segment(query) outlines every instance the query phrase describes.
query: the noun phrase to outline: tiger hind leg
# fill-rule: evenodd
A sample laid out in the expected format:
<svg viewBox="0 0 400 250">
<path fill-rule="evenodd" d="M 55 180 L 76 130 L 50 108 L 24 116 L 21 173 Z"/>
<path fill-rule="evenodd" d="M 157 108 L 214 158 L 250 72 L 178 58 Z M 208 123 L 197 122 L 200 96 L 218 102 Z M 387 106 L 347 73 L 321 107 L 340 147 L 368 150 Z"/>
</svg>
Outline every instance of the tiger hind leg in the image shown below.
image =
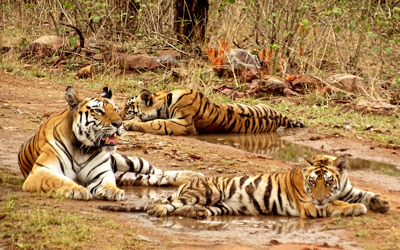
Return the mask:
<svg viewBox="0 0 400 250">
<path fill-rule="evenodd" d="M 121 172 L 119 171 L 114 174 L 115 176 L 116 182 L 118 186 L 142 186 L 140 185 L 147 186 L 179 186 L 188 182 L 196 178 L 204 178 L 204 175 L 199 172 L 189 171 L 163 171 L 156 169 L 154 174 L 140 174 L 129 172 Z"/>
<path fill-rule="evenodd" d="M 25 181 L 22 188 L 24 191 L 35 192 L 41 191 L 46 192 L 54 192 L 57 194 L 65 196 L 67 198 L 79 200 L 88 200 L 92 198 L 92 194 L 84 187 L 61 175 L 46 168 L 35 165 Z"/>
</svg>

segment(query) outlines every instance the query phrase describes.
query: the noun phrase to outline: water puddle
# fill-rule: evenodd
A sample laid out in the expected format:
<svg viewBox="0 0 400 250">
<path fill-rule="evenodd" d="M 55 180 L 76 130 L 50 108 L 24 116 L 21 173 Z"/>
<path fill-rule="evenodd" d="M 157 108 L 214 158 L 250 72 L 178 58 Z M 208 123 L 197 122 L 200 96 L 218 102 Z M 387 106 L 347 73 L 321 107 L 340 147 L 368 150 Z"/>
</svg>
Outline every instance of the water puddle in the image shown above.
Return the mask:
<svg viewBox="0 0 400 250">
<path fill-rule="evenodd" d="M 211 230 L 225 231 L 234 230 L 248 230 L 255 229 L 272 232 L 276 234 L 288 233 L 294 230 L 304 230 L 313 229 L 312 225 L 322 220 L 301 219 L 297 217 L 271 216 L 219 216 L 207 218 L 203 220 L 197 220 L 189 218 L 179 217 L 155 218 L 149 216 L 144 213 L 139 214 L 130 214 L 130 216 L 139 216 L 143 219 L 150 221 L 158 227 L 174 229 L 180 229 Z M 126 205 L 142 206 L 167 197 L 178 189 L 174 187 L 165 187 L 161 188 L 157 187 L 142 187 L 124 187 L 127 200 L 123 203 Z"/>
<path fill-rule="evenodd" d="M 179 217 L 153 218 L 144 213 L 126 213 L 127 218 L 137 218 L 145 224 L 160 228 L 164 230 L 171 230 L 175 233 L 188 233 L 193 236 L 205 239 L 211 244 L 215 243 L 228 242 L 236 244 L 253 245 L 257 242 L 257 246 L 268 246 L 271 240 L 276 240 L 282 243 L 292 242 L 316 244 L 320 245 L 324 244 L 341 247 L 343 249 L 357 249 L 353 243 L 345 241 L 340 235 L 333 235 L 331 231 L 320 230 L 331 219 L 301 219 L 297 217 L 271 216 L 224 216 L 212 217 L 201 220 Z M 300 155 L 311 157 L 318 154 L 330 154 L 320 150 L 284 141 L 280 138 L 284 134 L 274 133 L 265 134 L 213 134 L 201 135 L 193 138 L 211 143 L 229 146 L 261 155 L 280 159 L 288 161 L 297 162 Z M 123 204 L 130 205 L 145 205 L 167 197 L 178 188 L 136 187 L 124 187 L 127 199 Z M 396 179 L 400 174 L 400 170 L 393 165 L 359 159 L 348 158 L 350 170 L 362 174 L 366 171 L 380 171 L 384 174 L 394 176 L 389 178 Z M 376 178 L 370 174 L 367 175 Z"/>
<path fill-rule="evenodd" d="M 285 135 L 278 133 L 266 133 L 262 134 L 209 134 L 194 136 L 193 138 L 215 144 L 230 146 L 239 149 L 266 156 L 293 162 L 298 162 L 299 156 L 312 157 L 318 154 L 329 154 L 329 153 L 309 147 L 288 142 L 287 142 L 279 138 Z M 396 166 L 389 164 L 366 160 L 355 158 L 348 158 L 348 164 L 351 171 L 363 170 L 380 171 L 384 174 L 392 176 L 400 176 L 400 169 L 396 168 Z"/>
<path fill-rule="evenodd" d="M 232 244 L 257 245 L 259 250 L 261 246 L 267 246 L 272 241 L 276 241 L 281 243 L 294 242 L 320 245 L 325 244 L 332 246 L 339 246 L 345 249 L 354 249 L 354 247 L 349 247 L 351 243 L 344 241 L 339 237 L 332 235 L 329 231 L 325 232 L 320 230 L 330 219 L 301 219 L 297 217 L 273 216 L 220 216 L 207 218 L 203 220 L 199 220 L 181 217 L 172 217 L 156 218 L 148 216 L 146 213 L 125 213 L 127 220 L 134 218 L 139 219 L 142 223 L 178 233 L 186 233 L 202 239 L 206 239 L 211 244 L 219 244 L 228 242 Z M 124 187 L 127 199 L 123 204 L 139 206 L 147 204 L 159 199 L 165 198 L 178 189 L 174 187 L 172 188 L 166 187 Z M 187 245 L 187 242 L 181 242 L 182 244 Z"/>
</svg>

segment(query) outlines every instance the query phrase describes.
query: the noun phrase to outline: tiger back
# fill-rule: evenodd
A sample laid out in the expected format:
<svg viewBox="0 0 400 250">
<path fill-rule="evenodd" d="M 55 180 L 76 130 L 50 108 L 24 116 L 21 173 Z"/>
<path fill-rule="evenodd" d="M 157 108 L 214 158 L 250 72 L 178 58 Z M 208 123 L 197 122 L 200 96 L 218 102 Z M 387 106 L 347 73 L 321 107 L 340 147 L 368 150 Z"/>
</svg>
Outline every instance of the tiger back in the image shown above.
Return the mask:
<svg viewBox="0 0 400 250">
<path fill-rule="evenodd" d="M 260 133 L 276 131 L 280 127 L 290 128 L 295 127 L 305 127 L 301 121 L 292 120 L 264 104 L 260 104 L 253 106 L 249 106 L 241 104 L 219 104 L 211 103 L 208 98 L 200 92 L 189 89 L 179 89 L 181 90 L 163 91 L 154 93 L 144 90 L 137 96 L 128 100 L 124 109 L 119 113 L 124 121 L 124 126 L 125 130 L 138 131 L 166 135 L 192 135 L 200 133 Z"/>
<path fill-rule="evenodd" d="M 320 155 L 308 160 L 301 156 L 301 165 L 286 173 L 262 174 L 255 176 L 240 176 L 231 178 L 219 177 L 214 177 L 202 179 L 196 179 L 179 187 L 178 191 L 159 204 L 152 204 L 144 208 L 148 214 L 156 217 L 165 216 L 182 216 L 202 219 L 209 216 L 228 215 L 266 215 L 271 214 L 289 216 L 299 216 L 303 218 L 312 218 L 333 216 L 337 215 L 354 216 L 365 214 L 368 208 L 375 212 L 387 213 L 390 209 L 390 201 L 380 195 L 354 188 L 350 183 L 345 169 L 348 161 L 343 157 L 336 157 Z M 99 208 L 114 211 L 137 211 L 141 208 L 114 206 L 102 206 Z"/>
</svg>

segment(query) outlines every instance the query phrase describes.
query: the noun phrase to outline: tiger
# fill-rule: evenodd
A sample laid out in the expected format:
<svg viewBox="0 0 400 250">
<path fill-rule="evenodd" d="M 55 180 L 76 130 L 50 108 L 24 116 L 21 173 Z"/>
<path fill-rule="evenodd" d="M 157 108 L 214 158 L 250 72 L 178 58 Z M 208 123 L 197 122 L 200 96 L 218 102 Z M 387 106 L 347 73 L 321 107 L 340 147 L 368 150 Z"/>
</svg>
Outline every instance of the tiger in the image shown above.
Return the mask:
<svg viewBox="0 0 400 250">
<path fill-rule="evenodd" d="M 241 104 L 221 104 L 211 103 L 209 99 L 199 91 L 188 89 L 181 89 L 152 93 L 145 89 L 135 97 L 129 99 L 120 114 L 124 122 L 124 129 L 130 131 L 136 131 L 145 132 L 162 135 L 195 135 L 199 133 L 260 133 L 276 131 L 280 127 L 290 128 L 295 127 L 304 127 L 304 123 L 300 121 L 290 119 L 264 104 L 260 104 L 253 106 L 249 106 Z"/>
<path fill-rule="evenodd" d="M 346 169 L 347 161 L 345 157 L 341 156 L 337 157 L 325 155 L 318 155 L 308 160 L 304 157 L 300 157 L 300 165 L 285 173 L 263 174 L 252 176 L 238 176 L 229 178 L 221 177 L 211 177 L 193 180 L 180 186 L 178 190 L 163 201 L 140 207 L 133 207 L 100 205 L 99 209 L 124 212 L 142 212 L 146 211 L 149 215 L 157 217 L 172 216 L 177 216 L 201 219 L 213 216 L 228 215 L 249 215 L 253 216 L 269 214 L 287 216 L 294 216 L 304 218 L 312 218 L 333 217 L 338 215 L 349 216 L 357 216 L 365 214 L 368 208 L 374 212 L 387 213 L 390 209 L 390 201 L 381 195 L 355 188 L 351 185 Z"/>
<path fill-rule="evenodd" d="M 23 191 L 37 192 L 35 191 L 51 192 L 69 198 L 79 200 L 99 199 L 116 200 L 116 201 L 125 199 L 124 191 L 116 186 L 129 185 L 147 185 L 151 186 L 166 185 L 173 185 L 178 186 L 194 178 L 200 178 L 204 177 L 201 173 L 189 171 L 163 171 L 154 167 L 146 160 L 117 153 L 115 144 L 118 137 L 124 132 L 122 119 L 119 115 L 117 106 L 110 99 L 113 93 L 106 86 L 99 98 L 81 98 L 71 85 L 66 90 L 65 96 L 68 106 L 65 110 L 51 116 L 43 122 L 37 133 L 21 145 L 18 155 L 18 161 L 20 169 L 25 179 L 22 187 Z"/>
</svg>

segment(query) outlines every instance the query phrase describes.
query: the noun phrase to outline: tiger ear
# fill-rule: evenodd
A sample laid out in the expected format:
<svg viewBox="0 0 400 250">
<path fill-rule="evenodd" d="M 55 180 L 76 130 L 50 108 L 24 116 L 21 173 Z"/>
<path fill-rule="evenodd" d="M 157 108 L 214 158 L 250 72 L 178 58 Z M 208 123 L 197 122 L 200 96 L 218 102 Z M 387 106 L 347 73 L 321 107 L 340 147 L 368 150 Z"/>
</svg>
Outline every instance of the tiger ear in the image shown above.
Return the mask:
<svg viewBox="0 0 400 250">
<path fill-rule="evenodd" d="M 76 91 L 72 86 L 68 86 L 70 87 L 67 87 L 65 95 L 65 100 L 66 100 L 68 104 L 70 109 L 72 110 L 76 109 L 80 101 L 80 99 L 77 92 Z"/>
<path fill-rule="evenodd" d="M 112 95 L 112 93 L 111 88 L 109 91 L 108 87 L 104 87 L 102 92 L 101 97 L 109 99 L 111 99 Z"/>
<path fill-rule="evenodd" d="M 311 162 L 310 162 L 303 156 L 299 156 L 299 161 L 302 166 L 302 172 L 303 172 L 308 168 L 312 166 Z"/>
<path fill-rule="evenodd" d="M 139 95 L 140 99 L 139 106 L 143 107 L 147 107 L 152 105 L 152 94 L 147 90 L 145 89 L 141 91 Z"/>
<path fill-rule="evenodd" d="M 340 173 L 344 173 L 343 172 L 346 168 L 347 164 L 347 160 L 344 156 L 340 156 L 338 157 L 333 161 L 332 166 L 337 168 L 338 169 Z"/>
</svg>

